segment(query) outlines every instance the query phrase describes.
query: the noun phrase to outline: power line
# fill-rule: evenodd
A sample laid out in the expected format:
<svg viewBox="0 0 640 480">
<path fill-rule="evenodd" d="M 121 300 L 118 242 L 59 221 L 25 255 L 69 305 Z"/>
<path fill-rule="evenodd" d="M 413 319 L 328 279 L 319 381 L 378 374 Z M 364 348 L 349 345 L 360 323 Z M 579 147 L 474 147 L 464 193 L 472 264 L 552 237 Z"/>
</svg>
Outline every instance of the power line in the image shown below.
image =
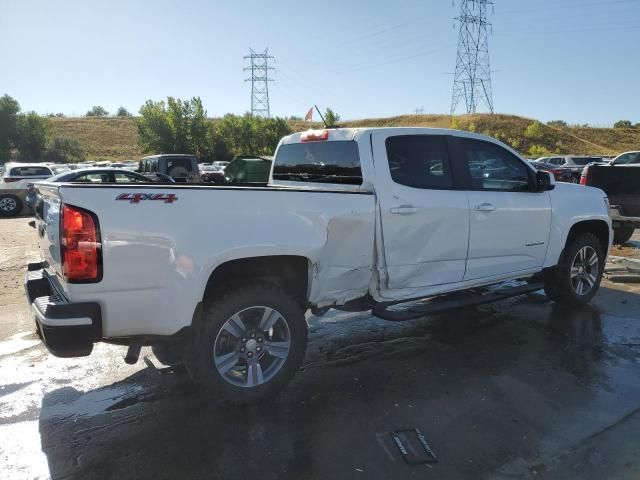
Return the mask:
<svg viewBox="0 0 640 480">
<path fill-rule="evenodd" d="M 489 0 L 461 0 L 461 14 L 456 19 L 459 23 L 459 35 L 451 107 L 452 116 L 460 100 L 464 99 L 467 113 L 475 113 L 479 104 L 483 102 L 492 114 L 493 112 L 493 105 L 491 83 L 491 74 L 489 60 L 488 37 L 487 28 L 492 26 L 486 19 L 487 5 L 494 4 Z"/>
<path fill-rule="evenodd" d="M 261 53 L 257 53 L 252 49 L 250 49 L 250 54 L 244 57 L 245 60 L 250 60 L 250 66 L 242 70 L 251 72 L 251 78 L 245 79 L 245 82 L 251 81 L 251 113 L 257 116 L 270 117 L 269 93 L 268 86 L 269 82 L 273 82 L 273 79 L 269 78 L 269 72 L 275 69 L 269 65 L 269 60 L 275 60 L 275 57 L 268 54 L 268 48 Z"/>
</svg>

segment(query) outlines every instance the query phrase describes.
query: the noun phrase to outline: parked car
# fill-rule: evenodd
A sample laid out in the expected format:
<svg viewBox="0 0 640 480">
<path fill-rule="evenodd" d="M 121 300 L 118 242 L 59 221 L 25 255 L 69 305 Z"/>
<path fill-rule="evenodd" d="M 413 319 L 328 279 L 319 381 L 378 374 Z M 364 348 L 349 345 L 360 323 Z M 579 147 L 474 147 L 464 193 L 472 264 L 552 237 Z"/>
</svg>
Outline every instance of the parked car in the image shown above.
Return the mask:
<svg viewBox="0 0 640 480">
<path fill-rule="evenodd" d="M 0 216 L 17 216 L 22 212 L 27 194 L 27 184 L 35 180 L 43 179 L 53 176 L 52 168 L 42 163 L 27 163 L 9 162 L 4 165 L 4 171 L 0 183 Z"/>
<path fill-rule="evenodd" d="M 553 172 L 557 179 L 564 178 L 571 183 L 579 183 L 582 170 L 586 165 L 593 163 L 603 163 L 602 157 L 596 156 L 586 156 L 569 155 L 565 156 L 542 157 L 544 163 L 551 165 L 555 168 Z"/>
<path fill-rule="evenodd" d="M 201 182 L 208 183 L 224 183 L 225 181 L 224 169 L 211 165 L 200 165 L 200 178 Z"/>
<path fill-rule="evenodd" d="M 233 403 L 251 403 L 268 397 L 283 387 L 301 366 L 307 342 L 306 308 L 320 316 L 331 307 L 352 311 L 373 309 L 373 314 L 387 320 L 408 320 L 452 308 L 483 303 L 544 288 L 551 300 L 571 306 L 585 305 L 597 292 L 611 241 L 611 222 L 602 190 L 558 183 L 546 172 L 537 172 L 510 147 L 492 138 L 468 132 L 421 128 L 338 129 L 297 132 L 279 141 L 269 183 L 244 187 L 171 185 L 87 185 L 47 182 L 38 185 L 43 206 L 36 215 L 42 263 L 29 264 L 25 289 L 44 343 L 52 354 L 67 357 L 89 355 L 95 342 L 129 343 L 126 361 L 136 363 L 142 345 L 151 345 L 160 359 L 175 345 L 194 379 L 213 395 Z M 500 291 L 484 288 L 508 280 L 527 280 L 505 284 Z M 202 205 L 207 205 L 207 215 L 217 221 L 202 221 Z M 393 308 L 411 301 L 411 309 Z"/>
<path fill-rule="evenodd" d="M 91 168 L 87 169 L 77 170 L 63 172 L 48 179 L 48 182 L 55 183 L 68 182 L 83 183 L 130 184 L 134 183 L 143 184 L 147 184 L 151 182 L 150 178 L 140 174 L 119 168 Z M 27 186 L 28 192 L 26 198 L 26 203 L 32 210 L 35 209 L 37 198 L 37 187 L 32 183 Z M 175 183 L 171 177 L 161 175 L 155 180 L 165 183 Z"/>
<path fill-rule="evenodd" d="M 611 160 L 608 164 L 621 165 L 640 165 L 640 151 L 631 151 L 622 153 Z"/>
<path fill-rule="evenodd" d="M 554 178 L 558 181 L 572 183 L 574 183 L 572 173 L 568 170 L 556 167 L 553 165 L 545 163 L 539 159 L 530 163 L 536 170 L 546 171 L 554 175 Z"/>
<path fill-rule="evenodd" d="M 195 155 L 179 154 L 164 154 L 162 155 L 155 155 L 144 157 L 140 162 L 138 172 L 151 177 L 158 173 L 172 177 L 177 183 L 196 183 L 200 182 L 199 170 L 197 161 Z"/>
<path fill-rule="evenodd" d="M 242 155 L 244 156 L 237 156 L 224 168 L 225 183 L 234 183 L 238 184 L 247 183 L 267 183 L 269 179 L 269 175 L 271 168 L 272 160 L 258 156 Z"/>
<path fill-rule="evenodd" d="M 212 166 L 217 168 L 221 170 L 223 170 L 228 166 L 230 162 L 226 161 L 216 161 L 212 163 Z"/>
<path fill-rule="evenodd" d="M 5 164 L 4 172 L 2 178 L 3 187 L 5 187 L 9 184 L 14 184 L 15 188 L 24 188 L 24 183 L 28 181 L 48 178 L 55 174 L 54 173 L 51 167 L 45 164 L 39 163 L 29 163 L 9 162 Z"/>
<path fill-rule="evenodd" d="M 610 213 L 612 220 L 614 235 L 614 244 L 624 244 L 631 238 L 635 230 L 640 227 L 640 151 L 624 152 L 617 156 L 608 165 L 592 164 L 584 167 L 580 181 L 582 185 L 592 186 L 602 189 L 607 193 L 610 204 Z"/>
</svg>

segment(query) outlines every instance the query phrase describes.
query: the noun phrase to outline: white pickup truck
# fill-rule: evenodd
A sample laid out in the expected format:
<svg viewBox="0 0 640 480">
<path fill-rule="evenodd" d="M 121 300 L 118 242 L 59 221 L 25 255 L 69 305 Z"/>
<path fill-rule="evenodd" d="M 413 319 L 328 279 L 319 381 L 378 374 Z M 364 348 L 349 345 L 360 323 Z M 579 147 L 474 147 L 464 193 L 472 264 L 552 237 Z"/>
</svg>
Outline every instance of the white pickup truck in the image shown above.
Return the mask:
<svg viewBox="0 0 640 480">
<path fill-rule="evenodd" d="M 369 311 L 387 320 L 404 320 L 455 307 L 480 303 L 544 288 L 551 300 L 577 306 L 589 301 L 597 291 L 612 238 L 607 199 L 601 189 L 556 183 L 547 172 L 537 172 L 505 144 L 481 135 L 445 129 L 404 128 L 312 130 L 283 137 L 276 151 L 269 184 L 239 186 L 131 184 L 105 185 L 40 183 L 36 215 L 42 262 L 28 265 L 26 289 L 42 340 L 55 356 L 88 356 L 97 341 L 129 345 L 128 361 L 136 361 L 141 345 L 153 345 L 159 357 L 178 348 L 191 375 L 214 395 L 231 402 L 250 403 L 272 394 L 290 380 L 303 360 L 307 339 L 306 310 L 321 314 L 329 308 Z M 481 288 L 516 278 L 507 289 Z"/>
</svg>

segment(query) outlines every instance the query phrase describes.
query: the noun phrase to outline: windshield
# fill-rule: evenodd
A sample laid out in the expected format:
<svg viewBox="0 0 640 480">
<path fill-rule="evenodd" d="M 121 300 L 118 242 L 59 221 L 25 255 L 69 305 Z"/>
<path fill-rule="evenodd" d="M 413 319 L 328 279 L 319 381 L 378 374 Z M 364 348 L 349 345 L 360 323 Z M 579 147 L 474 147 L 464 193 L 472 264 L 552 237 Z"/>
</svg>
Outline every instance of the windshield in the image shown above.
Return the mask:
<svg viewBox="0 0 640 480">
<path fill-rule="evenodd" d="M 327 142 L 298 143 L 281 145 L 276 155 L 273 178 L 279 180 L 306 182 L 317 182 L 340 183 L 360 185 L 362 181 L 362 176 L 357 143 L 352 141 L 331 141 Z"/>
</svg>

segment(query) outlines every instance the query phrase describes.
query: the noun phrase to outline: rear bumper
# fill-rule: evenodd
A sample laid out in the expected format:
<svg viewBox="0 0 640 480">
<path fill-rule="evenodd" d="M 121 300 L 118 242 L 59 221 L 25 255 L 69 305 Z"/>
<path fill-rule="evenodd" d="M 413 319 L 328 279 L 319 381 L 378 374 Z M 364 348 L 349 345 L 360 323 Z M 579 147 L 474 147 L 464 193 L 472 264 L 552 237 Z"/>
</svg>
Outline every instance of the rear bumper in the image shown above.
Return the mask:
<svg viewBox="0 0 640 480">
<path fill-rule="evenodd" d="M 102 326 L 101 306 L 95 302 L 70 303 L 60 294 L 53 287 L 41 264 L 37 263 L 28 264 L 24 285 L 30 310 L 33 315 L 44 344 L 53 355 L 60 357 L 75 357 L 86 356 L 90 354 L 94 343 L 101 340 Z"/>
</svg>

